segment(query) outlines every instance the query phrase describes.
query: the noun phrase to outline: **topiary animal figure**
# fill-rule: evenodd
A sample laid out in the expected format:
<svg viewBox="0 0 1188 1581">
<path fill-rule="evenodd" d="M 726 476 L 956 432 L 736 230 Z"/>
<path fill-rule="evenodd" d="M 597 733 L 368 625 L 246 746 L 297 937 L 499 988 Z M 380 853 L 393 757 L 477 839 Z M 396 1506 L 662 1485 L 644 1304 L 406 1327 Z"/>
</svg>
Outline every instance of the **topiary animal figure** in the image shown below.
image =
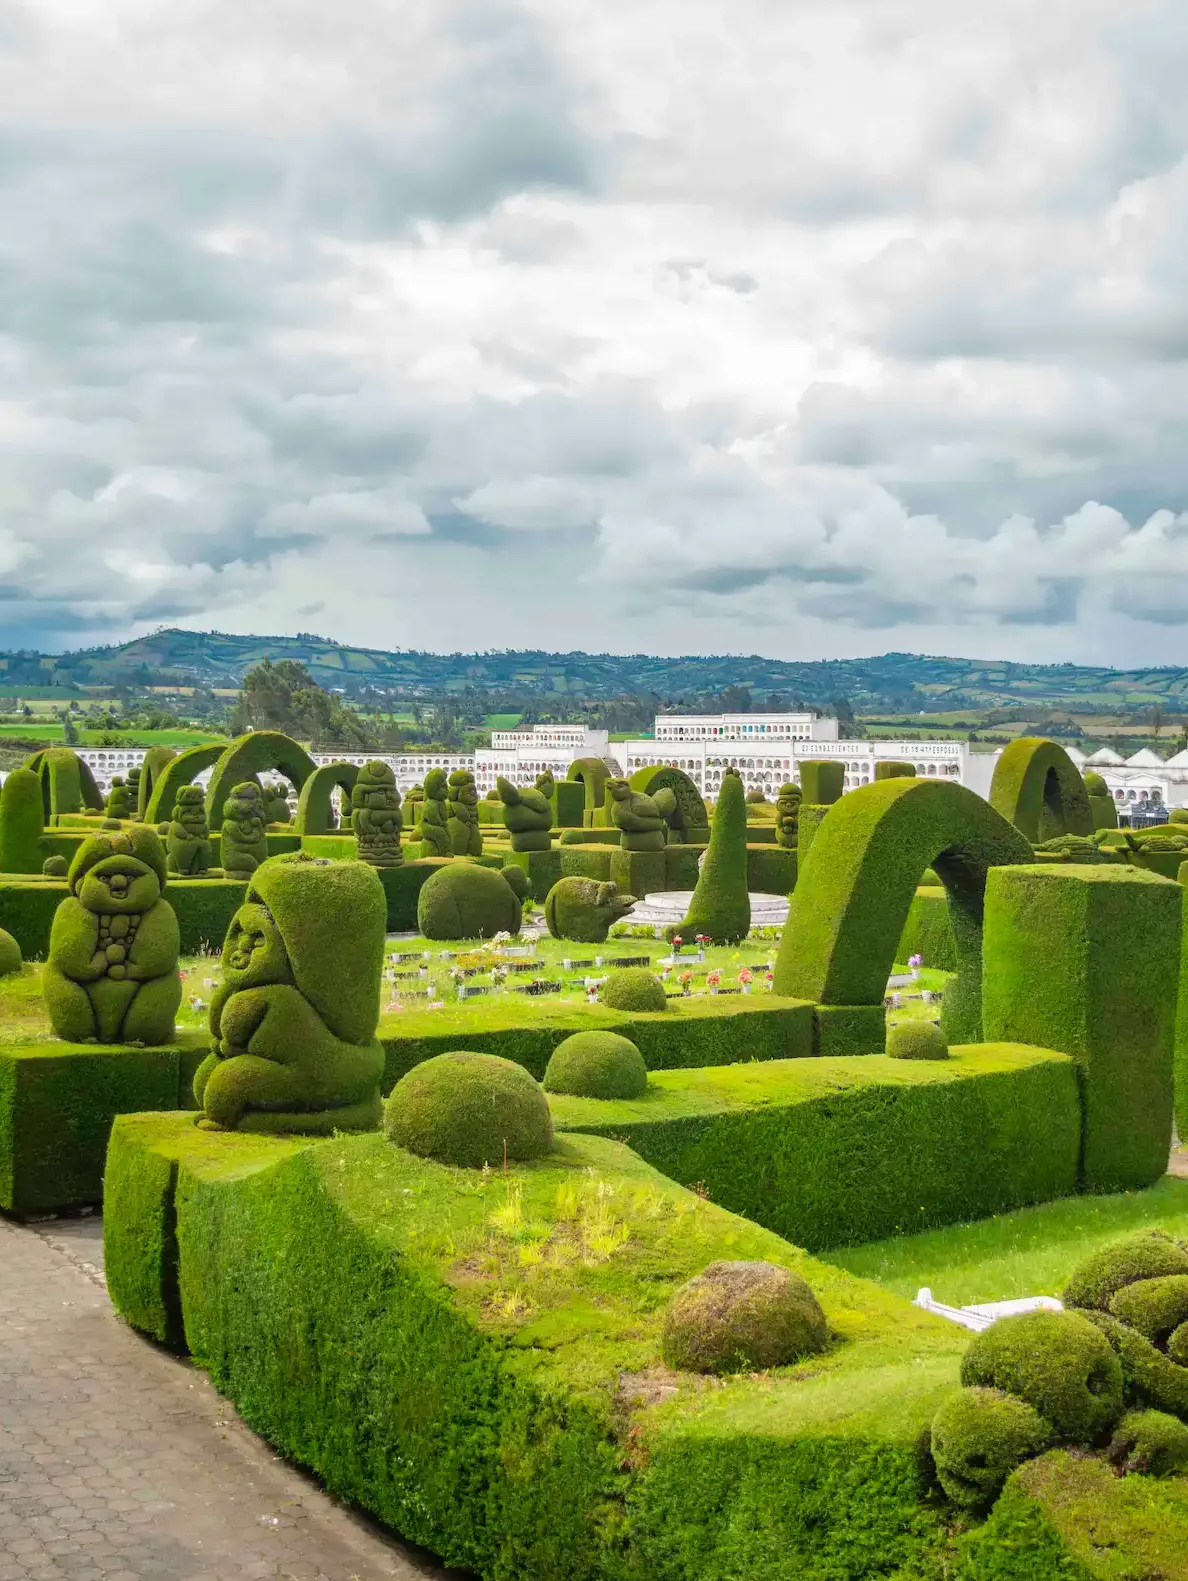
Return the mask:
<svg viewBox="0 0 1188 1581">
<path fill-rule="evenodd" d="M 742 782 L 736 771 L 728 770 L 724 774 L 714 813 L 710 841 L 686 917 L 676 931 L 685 937 L 703 935 L 719 945 L 736 943 L 747 936 L 751 915 L 747 879 L 746 808 Z"/>
<path fill-rule="evenodd" d="M 131 819 L 134 806 L 129 788 L 122 776 L 113 776 L 105 807 L 106 819 L 103 827 L 118 826 L 121 820 Z"/>
<path fill-rule="evenodd" d="M 785 849 L 793 849 L 797 847 L 799 814 L 802 793 L 799 786 L 789 782 L 780 786 L 776 803 L 776 815 L 775 824 L 777 845 Z"/>
<path fill-rule="evenodd" d="M 284 782 L 277 781 L 264 786 L 265 819 L 267 824 L 287 824 L 291 822 L 292 815 L 288 800 L 289 788 Z"/>
<path fill-rule="evenodd" d="M 544 851 L 550 848 L 550 832 L 552 825 L 552 809 L 547 797 L 537 789 L 519 789 L 500 776 L 497 781 L 498 792 L 504 807 L 504 822 L 510 834 L 513 851 Z"/>
<path fill-rule="evenodd" d="M 267 858 L 265 803 L 262 790 L 255 781 L 245 781 L 233 788 L 225 803 L 221 837 L 221 862 L 225 877 L 242 879 L 250 877 Z"/>
<path fill-rule="evenodd" d="M 195 1073 L 194 1094 L 209 1128 L 285 1134 L 374 1129 L 381 1119 L 380 1082 L 384 1067 L 384 1050 L 376 1038 L 387 910 L 384 890 L 372 866 L 358 862 L 333 862 L 296 851 L 268 859 L 252 873 L 245 900 L 232 920 L 221 956 L 222 981 L 212 997 L 209 1019 L 215 1048 Z"/>
<path fill-rule="evenodd" d="M 558 1045 L 549 1059 L 543 1079 L 545 1092 L 602 1099 L 632 1099 L 642 1097 L 647 1088 L 647 1069 L 638 1047 L 627 1038 L 607 1030 L 573 1033 Z"/>
<path fill-rule="evenodd" d="M 667 999 L 663 985 L 655 974 L 645 968 L 625 967 L 611 972 L 599 990 L 599 1000 L 607 1007 L 627 1012 L 657 1013 L 667 1011 Z"/>
<path fill-rule="evenodd" d="M 414 831 L 416 837 L 426 849 L 423 855 L 450 856 L 447 800 L 448 784 L 445 772 L 439 769 L 432 769 L 426 774 L 419 806 L 419 816 Z"/>
<path fill-rule="evenodd" d="M 425 938 L 436 940 L 491 938 L 498 933 L 518 934 L 522 917 L 521 901 L 502 871 L 459 861 L 443 867 L 431 875 L 419 892 L 417 908 L 418 928 Z"/>
<path fill-rule="evenodd" d="M 7 930 L 0 929 L 0 977 L 12 975 L 21 971 L 23 963 L 22 953 L 18 942 Z"/>
<path fill-rule="evenodd" d="M 586 943 L 600 943 L 606 940 L 610 927 L 630 911 L 635 902 L 635 897 L 619 890 L 615 884 L 581 877 L 564 877 L 551 887 L 545 901 L 545 919 L 552 937 Z"/>
<path fill-rule="evenodd" d="M 661 1351 L 666 1365 L 675 1369 L 714 1374 L 765 1369 L 787 1364 L 825 1349 L 828 1341 L 827 1321 L 814 1294 L 804 1278 L 783 1267 L 762 1261 L 726 1261 L 713 1263 L 676 1291 L 664 1316 Z"/>
<path fill-rule="evenodd" d="M 49 1018 L 56 1034 L 70 1042 L 161 1044 L 171 1041 L 182 990 L 178 972 L 179 928 L 172 908 L 163 896 L 166 880 L 165 855 L 156 832 L 139 825 L 129 831 L 88 837 L 79 847 L 69 869 L 70 894 L 56 907 L 41 985 Z"/>
<path fill-rule="evenodd" d="M 949 1046 L 947 1038 L 937 1023 L 914 1018 L 889 1025 L 886 1034 L 886 1052 L 889 1057 L 907 1060 L 945 1060 L 949 1058 Z"/>
<path fill-rule="evenodd" d="M 415 1154 L 452 1165 L 476 1169 L 542 1157 L 551 1150 L 554 1135 L 551 1114 L 542 1089 L 522 1065 L 494 1056 L 458 1050 L 421 1062 L 397 1082 L 385 1105 L 384 1128 L 387 1139 Z"/>
<path fill-rule="evenodd" d="M 195 784 L 179 787 L 166 839 L 168 873 L 180 876 L 194 877 L 206 874 L 212 866 L 213 857 L 207 824 L 203 789 Z"/>
<path fill-rule="evenodd" d="M 64 855 L 53 855 L 46 858 L 42 865 L 43 876 L 55 878 L 65 878 L 68 873 L 68 863 Z"/>
<path fill-rule="evenodd" d="M 396 867 L 403 861 L 400 840 L 402 821 L 399 795 L 392 766 L 378 760 L 371 760 L 362 765 L 351 792 L 351 825 L 357 840 L 359 860 L 376 867 Z"/>
<path fill-rule="evenodd" d="M 451 850 L 456 855 L 482 856 L 483 841 L 476 808 L 479 800 L 473 774 L 467 770 L 457 770 L 449 775 L 448 785 L 449 794 L 447 827 Z"/>
<path fill-rule="evenodd" d="M 1031 1405 L 997 1389 L 975 1386 L 956 1391 L 940 1406 L 931 1426 L 931 1447 L 938 1478 L 950 1500 L 967 1509 L 987 1508 L 998 1495 L 1007 1477 L 1024 1461 L 1042 1452 L 1052 1438 L 1052 1427 Z"/>
<path fill-rule="evenodd" d="M 633 790 L 625 779 L 609 779 L 606 785 L 606 802 L 611 822 L 621 833 L 620 845 L 623 850 L 642 851 L 664 850 L 668 837 L 668 817 L 677 810 L 676 793 L 666 787 L 652 795 Z"/>
<path fill-rule="evenodd" d="M 551 771 L 546 771 L 536 776 L 534 788 L 548 800 L 554 796 L 556 788 L 555 778 Z"/>
<path fill-rule="evenodd" d="M 0 790 L 0 873 L 35 873 L 43 870 L 44 808 L 41 782 L 36 772 L 27 768 L 17 768 L 8 773 Z"/>
</svg>

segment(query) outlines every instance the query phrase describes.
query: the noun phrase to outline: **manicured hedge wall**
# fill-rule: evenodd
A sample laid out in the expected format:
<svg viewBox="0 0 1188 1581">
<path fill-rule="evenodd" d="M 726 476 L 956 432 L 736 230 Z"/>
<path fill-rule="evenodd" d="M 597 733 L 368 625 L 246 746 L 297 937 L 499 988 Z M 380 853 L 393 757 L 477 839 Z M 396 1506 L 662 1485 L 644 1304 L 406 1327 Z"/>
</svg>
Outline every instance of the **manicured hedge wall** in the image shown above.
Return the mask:
<svg viewBox="0 0 1188 1581">
<path fill-rule="evenodd" d="M 178 918 L 181 954 L 192 955 L 204 948 L 220 951 L 232 916 L 242 902 L 247 886 L 242 880 L 206 879 L 171 879 L 164 891 Z M 65 881 L 25 880 L 0 881 L 0 926 L 16 938 L 26 959 L 43 959 L 47 952 L 53 916 L 59 902 L 69 893 Z"/>
<path fill-rule="evenodd" d="M 562 846 L 579 845 L 620 845 L 621 832 L 615 826 L 605 826 L 598 828 L 564 828 L 558 831 L 559 842 Z"/>
<path fill-rule="evenodd" d="M 559 846 L 561 860 L 561 876 L 588 877 L 603 883 L 610 880 L 612 850 L 604 847 Z"/>
<path fill-rule="evenodd" d="M 553 885 L 563 876 L 562 855 L 559 847 L 553 846 L 546 851 L 520 851 L 508 850 L 503 856 L 502 865 L 520 867 L 527 876 L 532 897 L 539 903 L 543 903 Z"/>
<path fill-rule="evenodd" d="M 20 946 L 24 960 L 42 959 L 46 956 L 53 917 L 59 903 L 69 893 L 65 880 L 49 881 L 33 879 L 0 879 L 0 927 L 12 935 Z"/>
<path fill-rule="evenodd" d="M 1066 1056 L 1015 1045 L 976 1045 L 956 1050 L 948 1062 L 917 1062 L 870 1056 L 700 1070 L 671 1070 L 652 1076 L 648 1095 L 636 1101 L 550 1097 L 556 1125 L 622 1139 L 663 1173 L 687 1186 L 701 1184 L 713 1200 L 814 1251 L 972 1219 L 1069 1194 L 1076 1189 L 1081 1123 L 1075 1066 Z"/>
<path fill-rule="evenodd" d="M 783 895 L 789 895 L 795 887 L 797 876 L 797 853 L 795 849 L 785 849 L 775 846 L 755 846 L 749 844 L 747 850 L 748 888 L 750 892 Z"/>
</svg>

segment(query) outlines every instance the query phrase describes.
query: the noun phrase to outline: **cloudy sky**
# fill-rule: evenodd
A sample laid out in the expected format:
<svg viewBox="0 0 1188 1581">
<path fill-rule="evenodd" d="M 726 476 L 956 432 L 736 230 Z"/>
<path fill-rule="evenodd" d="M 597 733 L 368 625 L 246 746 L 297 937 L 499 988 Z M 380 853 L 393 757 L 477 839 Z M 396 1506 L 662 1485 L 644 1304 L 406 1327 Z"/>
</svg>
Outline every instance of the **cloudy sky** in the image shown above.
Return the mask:
<svg viewBox="0 0 1188 1581">
<path fill-rule="evenodd" d="M 55 648 L 122 639 L 164 623 L 245 632 L 312 631 L 381 647 L 546 647 L 823 657 L 898 649 L 1126 664 L 1188 662 L 1188 11 L 1184 0 L 835 0 L 342 0 L 0 0 L 0 645 Z"/>
</svg>

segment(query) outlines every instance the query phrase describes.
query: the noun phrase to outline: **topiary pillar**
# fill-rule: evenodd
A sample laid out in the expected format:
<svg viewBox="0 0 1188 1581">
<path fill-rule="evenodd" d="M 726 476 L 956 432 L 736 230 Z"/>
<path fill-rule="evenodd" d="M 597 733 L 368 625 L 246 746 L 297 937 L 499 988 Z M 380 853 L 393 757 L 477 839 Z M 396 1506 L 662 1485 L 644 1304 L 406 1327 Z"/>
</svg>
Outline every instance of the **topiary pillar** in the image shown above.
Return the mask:
<svg viewBox="0 0 1188 1581">
<path fill-rule="evenodd" d="M 483 847 L 482 836 L 477 810 L 478 794 L 473 775 L 469 770 L 457 770 L 450 774 L 448 781 L 449 798 L 447 804 L 448 815 L 447 826 L 452 854 L 457 855 L 481 856 Z"/>
<path fill-rule="evenodd" d="M 246 781 L 234 787 L 224 803 L 220 845 L 223 871 L 226 877 L 247 878 L 267 859 L 265 804 L 260 786 L 253 781 Z"/>
<path fill-rule="evenodd" d="M 841 799 L 844 792 L 845 769 L 841 762 L 830 760 L 809 760 L 799 763 L 800 785 L 804 803 L 820 806 L 832 805 Z"/>
<path fill-rule="evenodd" d="M 44 852 L 43 845 L 44 821 L 41 783 L 37 774 L 26 768 L 17 768 L 8 774 L 0 790 L 0 873 L 37 873 L 43 870 Z"/>
<path fill-rule="evenodd" d="M 197 877 L 205 875 L 211 869 L 213 858 L 206 817 L 203 791 L 199 786 L 190 785 L 179 788 L 175 802 L 173 819 L 169 825 L 166 839 L 167 867 L 170 873 L 178 876 Z"/>
<path fill-rule="evenodd" d="M 1081 1184 L 1085 1190 L 1120 1191 L 1147 1185 L 1165 1173 L 1171 1137 L 1173 1051 L 1180 959 L 1182 888 L 1171 881 L 1132 867 L 1029 864 L 990 871 L 985 894 L 982 1013 L 985 1040 L 1036 1044 L 1071 1055 L 1079 1066 L 1083 1101 Z"/>
<path fill-rule="evenodd" d="M 289 789 L 282 781 L 270 782 L 264 789 L 266 823 L 287 825 L 293 820 L 288 800 Z"/>
<path fill-rule="evenodd" d="M 359 859 L 377 867 L 396 867 L 403 861 L 400 840 L 402 824 L 399 795 L 391 766 L 381 761 L 373 760 L 364 764 L 355 779 L 351 792 L 351 825 L 357 838 Z"/>
<path fill-rule="evenodd" d="M 117 821 L 131 819 L 133 806 L 131 790 L 121 776 L 113 776 L 105 810 L 107 819 Z"/>
<path fill-rule="evenodd" d="M 706 936 L 716 944 L 732 944 L 746 937 L 750 924 L 750 906 L 747 882 L 746 805 L 742 782 L 736 771 L 727 769 L 724 774 L 716 805 L 706 857 L 685 918 L 679 929 L 683 937 Z"/>
</svg>

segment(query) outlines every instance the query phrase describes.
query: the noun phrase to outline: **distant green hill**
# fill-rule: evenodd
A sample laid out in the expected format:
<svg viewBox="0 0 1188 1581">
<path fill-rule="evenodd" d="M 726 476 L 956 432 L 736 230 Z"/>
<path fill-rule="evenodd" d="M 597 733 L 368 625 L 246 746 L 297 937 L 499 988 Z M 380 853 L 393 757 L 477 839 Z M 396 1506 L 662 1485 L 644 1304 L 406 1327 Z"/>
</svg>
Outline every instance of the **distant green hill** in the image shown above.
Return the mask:
<svg viewBox="0 0 1188 1581">
<path fill-rule="evenodd" d="M 442 654 L 349 647 L 319 636 L 250 637 L 167 629 L 125 644 L 53 656 L 30 653 L 0 655 L 0 683 L 65 689 L 97 685 L 238 687 L 246 671 L 264 658 L 298 660 L 321 685 L 355 695 L 369 687 L 406 695 L 468 688 L 593 699 L 649 693 L 671 703 L 743 684 L 759 697 L 775 692 L 823 707 L 843 698 L 858 712 L 927 712 L 1048 707 L 1083 713 L 1140 713 L 1158 706 L 1168 716 L 1188 710 L 1188 669 L 1173 668 L 1127 671 L 1070 665 L 1048 666 L 893 653 L 867 659 L 787 662 L 755 656 L 656 656 L 518 651 Z"/>
</svg>

